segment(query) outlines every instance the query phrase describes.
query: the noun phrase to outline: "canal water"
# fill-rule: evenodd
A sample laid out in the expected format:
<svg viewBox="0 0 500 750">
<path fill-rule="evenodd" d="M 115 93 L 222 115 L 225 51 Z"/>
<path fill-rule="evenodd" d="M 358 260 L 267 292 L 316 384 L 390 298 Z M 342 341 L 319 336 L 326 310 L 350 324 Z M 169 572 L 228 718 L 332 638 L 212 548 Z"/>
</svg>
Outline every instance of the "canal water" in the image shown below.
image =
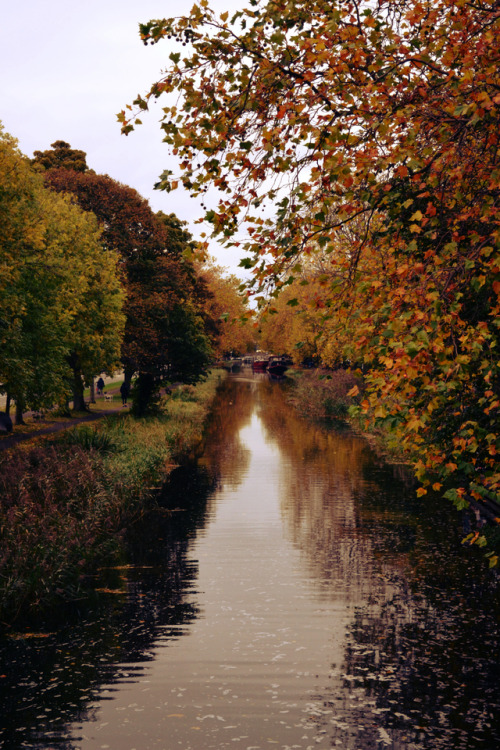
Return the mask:
<svg viewBox="0 0 500 750">
<path fill-rule="evenodd" d="M 122 566 L 103 571 L 98 601 L 83 605 L 62 628 L 55 620 L 3 643 L 0 654 L 0 747 L 78 750 L 200 750 L 234 748 L 238 750 L 326 750 L 407 750 L 493 749 L 500 748 L 498 576 L 487 570 L 481 557 L 459 544 L 464 531 L 454 512 L 438 511 L 439 498 L 417 500 L 411 480 L 401 467 L 385 465 L 361 438 L 344 429 L 311 424 L 297 416 L 286 403 L 286 386 L 271 383 L 263 376 L 231 378 L 222 387 L 213 412 L 203 457 L 174 471 L 159 498 L 159 507 L 131 529 Z"/>
</svg>

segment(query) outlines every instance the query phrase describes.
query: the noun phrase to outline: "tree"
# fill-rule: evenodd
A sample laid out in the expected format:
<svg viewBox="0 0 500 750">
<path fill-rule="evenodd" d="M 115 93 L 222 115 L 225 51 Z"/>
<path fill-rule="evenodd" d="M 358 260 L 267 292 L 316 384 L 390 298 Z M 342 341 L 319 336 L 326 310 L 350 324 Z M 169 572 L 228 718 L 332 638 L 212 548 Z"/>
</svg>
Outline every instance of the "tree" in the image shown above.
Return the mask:
<svg viewBox="0 0 500 750">
<path fill-rule="evenodd" d="M 39 275 L 35 275 L 35 269 L 43 271 L 45 267 L 39 260 L 44 251 L 44 223 L 39 210 L 37 198 L 42 187 L 17 147 L 17 141 L 0 128 L 0 261 L 1 265 L 0 282 L 0 382 L 3 392 L 16 400 L 18 419 L 22 419 L 22 408 L 25 402 L 28 388 L 34 381 L 36 368 L 33 363 L 33 345 L 41 340 L 35 334 L 36 318 L 39 322 L 40 329 L 49 332 L 45 347 L 38 353 L 45 361 L 39 365 L 41 370 L 48 369 L 62 330 L 55 326 L 55 337 L 49 334 L 53 329 L 51 319 L 55 322 L 45 284 L 38 284 Z M 37 286 L 43 297 L 36 293 Z M 60 362 L 60 356 L 54 356 Z"/>
<path fill-rule="evenodd" d="M 104 252 L 101 240 L 101 233 L 94 215 L 83 211 L 71 202 L 69 197 L 44 189 L 42 207 L 46 222 L 45 241 L 48 248 L 56 247 L 60 257 L 59 277 L 65 281 L 59 295 L 59 319 L 66 318 L 68 322 L 68 329 L 62 341 L 67 351 L 66 358 L 72 373 L 73 406 L 75 410 L 85 410 L 84 386 L 90 384 L 96 373 L 103 371 L 112 372 L 118 365 L 126 318 L 122 310 L 125 298 L 118 274 L 118 256 L 114 251 Z"/>
<path fill-rule="evenodd" d="M 290 356 L 296 364 L 300 364 L 306 360 L 320 363 L 320 341 L 324 324 L 322 320 L 321 311 L 324 306 L 316 285 L 312 280 L 303 286 L 300 281 L 296 281 L 281 290 L 278 296 L 272 302 L 267 310 L 261 313 L 259 326 L 260 332 L 260 346 L 265 350 Z"/>
<path fill-rule="evenodd" d="M 123 296 L 116 270 L 116 256 L 111 252 L 103 261 L 100 234 L 95 217 L 83 212 L 68 199 L 45 189 L 41 178 L 31 167 L 27 158 L 18 151 L 16 141 L 2 132 L 0 137 L 0 259 L 2 270 L 0 285 L 0 384 L 16 401 L 17 421 L 21 420 L 25 406 L 37 408 L 59 402 L 69 396 L 69 382 L 77 383 L 77 406 L 83 406 L 83 381 L 94 368 L 105 369 L 114 365 L 119 351 L 123 326 L 122 306 Z"/>
<path fill-rule="evenodd" d="M 138 398 L 134 400 L 134 409 L 140 416 L 147 410 L 161 384 L 170 381 L 193 383 L 206 373 L 210 362 L 211 350 L 208 338 L 205 333 L 203 320 L 190 296 L 191 286 L 179 263 L 173 257 L 161 256 L 155 259 L 139 259 L 127 263 L 127 326 L 122 352 L 122 360 L 128 373 L 139 373 L 134 390 Z"/>
<path fill-rule="evenodd" d="M 161 383 L 173 378 L 190 382 L 206 373 L 210 358 L 210 346 L 203 329 L 201 303 L 205 294 L 197 279 L 192 265 L 184 254 L 184 250 L 192 251 L 192 238 L 175 215 L 155 215 L 148 203 L 133 189 L 119 183 L 107 176 L 87 172 L 82 174 L 68 169 L 49 169 L 44 175 L 46 184 L 54 191 L 73 194 L 81 208 L 96 215 L 102 230 L 102 238 L 105 249 L 119 254 L 122 279 L 126 292 L 125 312 L 126 320 L 121 356 L 127 383 L 137 373 L 137 392 L 141 394 L 138 412 L 143 414 Z M 190 352 L 189 364 L 177 343 L 185 337 L 185 350 Z M 184 314 L 179 313 L 180 308 L 184 308 Z"/>
<path fill-rule="evenodd" d="M 148 108 L 148 101 L 173 92 L 181 93 L 180 101 L 167 105 L 162 125 L 164 139 L 179 158 L 181 177 L 163 174 L 159 186 L 171 190 L 179 179 L 195 195 L 205 194 L 210 185 L 223 192 L 218 207 L 205 212 L 216 233 L 234 244 L 241 218 L 248 227 L 246 267 L 251 267 L 260 290 L 289 276 L 298 262 L 320 248 L 336 257 L 336 273 L 330 285 L 329 329 L 349 325 L 355 338 L 346 345 L 371 368 L 365 408 L 377 419 L 399 430 L 409 450 L 422 455 L 416 467 L 424 484 L 453 483 L 447 494 L 459 505 L 500 499 L 498 422 L 500 373 L 497 355 L 500 282 L 498 120 L 500 100 L 500 6 L 497 0 L 471 4 L 448 0 L 368 0 L 250 1 L 250 8 L 217 17 L 203 0 L 185 17 L 141 24 L 141 37 L 146 44 L 173 37 L 188 46 L 170 55 L 170 69 L 135 105 L 139 112 Z M 338 230 L 362 216 L 367 230 L 338 256 Z M 120 114 L 125 134 L 134 129 L 134 107 Z"/>
<path fill-rule="evenodd" d="M 209 293 L 204 304 L 205 311 L 212 324 L 211 328 L 214 351 L 220 357 L 228 356 L 232 354 L 244 354 L 255 349 L 256 333 L 250 321 L 247 295 L 241 291 L 241 282 L 235 275 L 226 275 L 223 268 L 217 266 L 211 259 L 199 265 L 198 274 L 206 286 Z"/>
<path fill-rule="evenodd" d="M 46 169 L 53 169 L 62 168 L 72 170 L 78 172 L 86 172 L 88 168 L 86 160 L 86 154 L 84 151 L 72 149 L 69 143 L 59 140 L 51 144 L 51 149 L 43 151 L 36 150 L 33 155 L 34 157 L 31 161 L 32 165 Z"/>
</svg>

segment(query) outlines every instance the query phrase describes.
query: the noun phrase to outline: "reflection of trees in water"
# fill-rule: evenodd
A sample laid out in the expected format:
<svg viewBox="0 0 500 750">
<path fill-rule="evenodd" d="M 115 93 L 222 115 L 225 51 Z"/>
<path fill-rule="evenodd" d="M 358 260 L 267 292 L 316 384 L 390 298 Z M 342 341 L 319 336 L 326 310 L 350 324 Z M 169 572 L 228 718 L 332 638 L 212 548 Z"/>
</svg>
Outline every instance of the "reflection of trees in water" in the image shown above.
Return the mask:
<svg viewBox="0 0 500 750">
<path fill-rule="evenodd" d="M 92 720 L 94 712 L 93 702 L 111 696 L 114 684 L 140 680 L 146 674 L 148 662 L 154 659 L 151 650 L 153 642 L 173 640 L 179 631 L 185 630 L 197 615 L 196 606 L 185 597 L 189 584 L 197 575 L 196 569 L 187 565 L 181 547 L 165 553 L 165 559 L 172 563 L 172 567 L 159 570 L 153 566 L 147 571 L 128 567 L 103 574 L 103 584 L 111 590 L 125 587 L 124 593 L 103 595 L 94 608 L 83 605 L 74 614 L 74 622 L 63 630 L 42 637 L 36 636 L 6 642 L 0 647 L 2 720 L 0 726 L 0 746 L 7 748 L 51 748 L 55 746 L 67 749 L 79 746 L 67 738 L 69 725 L 84 720 Z M 169 533 L 158 517 L 154 521 L 158 542 Z"/>
<path fill-rule="evenodd" d="M 311 718 L 319 733 L 326 733 L 333 747 L 338 744 L 346 750 L 379 750 L 384 747 L 400 750 L 490 749 L 500 746 L 500 703 L 497 686 L 499 645 L 499 581 L 485 570 L 484 561 L 461 550 L 459 525 L 447 516 L 448 508 L 435 507 L 431 498 L 419 502 L 404 480 L 375 459 L 363 441 L 349 434 L 339 434 L 300 420 L 280 404 L 283 397 L 277 389 L 261 393 L 261 415 L 269 435 L 277 441 L 286 458 L 283 468 L 282 512 L 292 539 L 306 557 L 311 577 L 321 580 L 325 596 L 341 588 L 357 603 L 343 663 L 333 668 L 331 685 L 315 698 L 316 711 Z"/>
<path fill-rule="evenodd" d="M 400 477 L 375 459 L 363 441 L 352 435 L 332 432 L 298 419 L 282 405 L 279 389 L 261 392 L 261 416 L 270 437 L 278 442 L 285 457 L 283 468 L 282 513 L 292 540 L 303 553 L 311 576 L 320 582 L 325 596 L 334 596 L 341 587 L 346 600 L 355 600 L 354 618 L 349 630 L 344 663 L 332 666 L 332 680 L 323 693 L 315 696 L 310 722 L 317 730 L 319 739 L 326 733 L 333 747 L 339 745 L 347 750 L 410 750 L 491 749 L 500 746 L 500 700 L 498 696 L 498 657 L 500 642 L 500 615 L 499 580 L 487 571 L 480 556 L 473 557 L 460 546 L 461 531 L 451 508 L 436 507 L 431 497 L 419 502 L 404 474 Z"/>
<path fill-rule="evenodd" d="M 242 428 L 249 423 L 254 407 L 255 384 L 251 382 L 237 381 L 228 378 L 220 388 L 207 428 L 204 458 L 200 461 L 201 465 L 210 467 L 210 471 L 216 475 L 219 483 L 221 475 L 233 491 L 241 482 L 248 468 L 250 457 L 250 453 L 242 444 L 239 438 L 239 434 Z"/>
<path fill-rule="evenodd" d="M 475 585 L 464 578 L 443 589 L 433 589 L 432 599 L 425 597 L 426 582 L 394 580 L 393 592 L 374 591 L 369 603 L 357 609 L 349 634 L 345 657 L 337 678 L 321 696 L 316 696 L 317 703 L 328 711 L 317 724 L 327 731 L 333 747 L 338 743 L 349 750 L 386 747 L 402 750 L 441 750 L 459 749 L 490 750 L 500 746 L 500 700 L 498 694 L 498 655 L 500 643 L 498 612 L 498 582 L 487 581 L 484 568 Z"/>
<path fill-rule="evenodd" d="M 376 483 L 367 477 L 373 462 L 373 456 L 366 443 L 348 431 L 337 431 L 300 419 L 287 404 L 282 389 L 271 386 L 260 392 L 260 416 L 270 437 L 278 443 L 283 456 L 281 506 L 285 524 L 293 542 L 304 554 L 312 578 L 316 579 L 325 593 L 335 594 L 339 587 L 352 592 L 355 598 L 367 596 L 375 584 L 368 574 L 374 563 L 371 538 L 364 531 L 359 505 L 359 498 L 378 489 Z"/>
</svg>

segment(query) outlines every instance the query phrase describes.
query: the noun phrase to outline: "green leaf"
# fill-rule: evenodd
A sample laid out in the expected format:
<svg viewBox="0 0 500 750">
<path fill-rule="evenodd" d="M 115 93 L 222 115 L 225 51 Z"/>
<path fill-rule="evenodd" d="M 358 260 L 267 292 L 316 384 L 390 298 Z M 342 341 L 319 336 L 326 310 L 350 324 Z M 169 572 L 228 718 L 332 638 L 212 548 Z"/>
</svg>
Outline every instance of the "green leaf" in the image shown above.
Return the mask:
<svg viewBox="0 0 500 750">
<path fill-rule="evenodd" d="M 239 263 L 238 265 L 243 268 L 250 269 L 255 266 L 255 261 L 251 258 L 242 258 Z"/>
</svg>

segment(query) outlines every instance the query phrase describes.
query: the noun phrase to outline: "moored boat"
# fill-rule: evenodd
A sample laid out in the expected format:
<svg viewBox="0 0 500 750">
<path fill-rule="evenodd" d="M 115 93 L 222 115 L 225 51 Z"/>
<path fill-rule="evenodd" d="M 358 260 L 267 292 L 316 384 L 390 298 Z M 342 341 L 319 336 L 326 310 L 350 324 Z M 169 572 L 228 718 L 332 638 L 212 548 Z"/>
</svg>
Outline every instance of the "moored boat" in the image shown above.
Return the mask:
<svg viewBox="0 0 500 750">
<path fill-rule="evenodd" d="M 268 364 L 267 371 L 270 374 L 274 376 L 282 376 L 287 369 L 288 369 L 288 365 L 279 361 L 275 361 Z"/>
<path fill-rule="evenodd" d="M 291 366 L 292 360 L 287 357 L 284 356 L 280 357 L 271 357 L 268 364 L 267 371 L 270 374 L 276 377 L 280 377 L 284 375 L 285 371 Z"/>
<path fill-rule="evenodd" d="M 255 359 L 252 364 L 252 368 L 254 372 L 264 372 L 267 370 L 268 366 L 268 360 L 266 359 Z"/>
</svg>

